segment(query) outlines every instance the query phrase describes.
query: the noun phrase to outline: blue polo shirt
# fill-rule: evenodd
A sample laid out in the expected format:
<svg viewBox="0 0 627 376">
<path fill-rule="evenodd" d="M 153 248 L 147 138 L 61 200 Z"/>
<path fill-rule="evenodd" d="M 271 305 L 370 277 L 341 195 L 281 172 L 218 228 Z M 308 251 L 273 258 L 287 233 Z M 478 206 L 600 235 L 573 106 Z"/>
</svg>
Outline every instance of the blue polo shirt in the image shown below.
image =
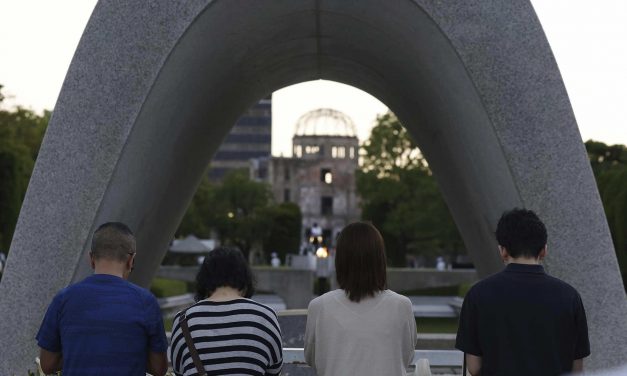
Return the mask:
<svg viewBox="0 0 627 376">
<path fill-rule="evenodd" d="M 36 338 L 40 347 L 48 351 L 63 353 L 63 376 L 82 375 L 145 375 L 149 350 L 158 353 L 166 351 L 168 344 L 159 307 L 155 298 L 150 292 L 116 276 L 104 274 L 95 274 L 62 290 L 55 296 L 46 313 Z"/>
<path fill-rule="evenodd" d="M 502 271 L 475 284 L 468 292 L 463 303 L 457 336 L 456 347 L 464 352 L 482 357 L 481 376 L 555 376 L 570 372 L 574 360 L 584 358 L 590 354 L 587 323 L 584 307 L 580 296 L 574 288 L 566 283 L 545 273 L 542 265 L 525 265 L 511 263 Z"/>
</svg>

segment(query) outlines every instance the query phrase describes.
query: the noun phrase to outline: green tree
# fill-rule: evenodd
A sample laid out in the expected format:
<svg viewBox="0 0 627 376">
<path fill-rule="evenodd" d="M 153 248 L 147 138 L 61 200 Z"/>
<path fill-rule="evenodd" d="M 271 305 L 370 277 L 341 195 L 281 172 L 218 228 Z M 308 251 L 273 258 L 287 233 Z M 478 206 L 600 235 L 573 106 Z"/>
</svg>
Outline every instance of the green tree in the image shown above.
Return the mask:
<svg viewBox="0 0 627 376">
<path fill-rule="evenodd" d="M 214 215 L 215 197 L 215 187 L 210 182 L 207 176 L 205 175 L 192 200 L 188 208 L 176 233 L 176 237 L 183 237 L 192 234 L 201 238 L 211 238 L 211 226 L 215 221 Z"/>
<path fill-rule="evenodd" d="M 210 237 L 213 229 L 217 235 L 221 244 L 236 246 L 248 257 L 253 246 L 261 246 L 270 231 L 272 223 L 267 217 L 268 209 L 271 204 L 271 193 L 268 185 L 250 180 L 246 171 L 237 170 L 229 173 L 220 184 L 213 185 L 205 178 L 201 183 L 187 211 L 177 232 L 178 237 L 193 234 L 202 237 Z"/>
<path fill-rule="evenodd" d="M 433 255 L 444 251 L 456 253 L 462 248 L 463 244 L 426 161 L 406 130 L 392 112 L 378 117 L 376 126 L 372 129 L 370 137 L 362 147 L 364 153 L 362 169 L 357 174 L 357 189 L 361 197 L 362 217 L 373 222 L 380 230 L 386 242 L 390 265 L 405 266 L 407 253 L 415 253 Z"/>
<path fill-rule="evenodd" d="M 607 145 L 603 143 L 590 140 L 585 143 L 607 219 L 625 288 L 627 289 L 627 147 L 623 145 Z"/>
<path fill-rule="evenodd" d="M 3 137 L 0 131 L 0 250 L 8 251 L 21 207 L 28 184 L 33 165 L 33 161 L 30 156 L 27 148 L 22 145 L 15 144 Z"/>
<path fill-rule="evenodd" d="M 41 116 L 28 109 L 18 107 L 11 110 L 0 110 L 0 249 L 8 250 L 13 234 L 19 213 L 33 168 L 51 113 L 47 111 Z M 0 105 L 5 97 L 0 93 Z"/>
<path fill-rule="evenodd" d="M 248 257 L 252 247 L 263 247 L 264 252 L 278 252 L 283 259 L 285 254 L 297 250 L 300 244 L 301 216 L 299 207 L 292 203 L 275 204 L 272 199 L 270 188 L 267 184 L 250 180 L 246 171 L 238 170 L 228 174 L 220 184 L 211 184 L 207 178 L 203 179 L 176 233 L 178 238 L 193 234 L 200 237 L 211 237 L 214 230 L 222 244 L 236 246 Z"/>
<path fill-rule="evenodd" d="M 247 171 L 235 170 L 227 175 L 220 186 L 216 187 L 215 198 L 215 213 L 213 225 L 217 232 L 222 244 L 237 246 L 247 258 L 253 246 L 261 245 L 265 236 L 270 228 L 270 224 L 266 219 L 264 214 L 271 201 L 271 193 L 268 185 L 250 180 Z"/>
<path fill-rule="evenodd" d="M 286 202 L 268 207 L 266 214 L 267 221 L 270 221 L 271 226 L 263 241 L 263 248 L 266 255 L 275 252 L 279 255 L 279 258 L 285 262 L 285 256 L 289 253 L 294 253 L 298 251 L 300 246 L 300 240 L 302 217 L 299 206 L 293 203 Z"/>
</svg>

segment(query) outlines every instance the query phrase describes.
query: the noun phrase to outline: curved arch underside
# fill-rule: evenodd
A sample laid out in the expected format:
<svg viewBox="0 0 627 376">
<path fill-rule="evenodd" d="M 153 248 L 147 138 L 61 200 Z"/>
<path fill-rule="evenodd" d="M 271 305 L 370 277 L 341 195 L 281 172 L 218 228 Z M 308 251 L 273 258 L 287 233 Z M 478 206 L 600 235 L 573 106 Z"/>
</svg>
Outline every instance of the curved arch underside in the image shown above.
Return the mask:
<svg viewBox="0 0 627 376">
<path fill-rule="evenodd" d="M 0 286 L 0 310 L 2 314 L 0 346 L 8 356 L 1 373 L 22 372 L 34 357 L 32 340 L 51 297 L 64 286 L 89 274 L 87 258 L 89 235 L 98 224 L 110 220 L 122 220 L 136 230 L 139 251 L 133 282 L 147 286 L 158 266 L 209 161 L 236 118 L 257 99 L 285 85 L 322 78 L 346 83 L 370 92 L 392 108 L 417 141 L 430 164 L 480 275 L 487 275 L 501 269 L 492 232 L 502 210 L 521 205 L 537 211 L 550 229 L 548 271 L 574 285 L 581 293 L 589 315 L 594 367 L 620 364 L 627 341 L 627 305 L 606 221 L 578 129 L 558 70 L 535 13 L 529 3 L 476 0 L 451 5 L 425 0 L 386 2 L 370 0 L 357 3 L 338 0 L 266 1 L 221 0 L 175 4 L 167 1 L 145 6 L 100 2 L 95 9 L 72 62 L 37 162 L 12 243 L 7 271 Z M 20 317 L 10 314 L 17 306 L 24 314 Z"/>
</svg>

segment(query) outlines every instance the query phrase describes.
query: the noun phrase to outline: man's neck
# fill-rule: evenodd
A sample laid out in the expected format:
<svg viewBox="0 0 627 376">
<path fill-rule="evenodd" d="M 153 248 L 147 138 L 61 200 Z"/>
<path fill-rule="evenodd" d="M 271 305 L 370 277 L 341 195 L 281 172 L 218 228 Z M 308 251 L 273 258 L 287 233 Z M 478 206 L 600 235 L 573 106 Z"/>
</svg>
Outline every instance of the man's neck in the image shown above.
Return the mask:
<svg viewBox="0 0 627 376">
<path fill-rule="evenodd" d="M 539 258 L 530 258 L 521 257 L 517 258 L 510 258 L 507 263 L 508 264 L 514 264 L 533 265 L 540 265 L 540 261 Z"/>
<path fill-rule="evenodd" d="M 120 263 L 107 260 L 100 260 L 95 263 L 94 274 L 104 274 L 116 276 L 125 279 L 125 265 Z"/>
</svg>

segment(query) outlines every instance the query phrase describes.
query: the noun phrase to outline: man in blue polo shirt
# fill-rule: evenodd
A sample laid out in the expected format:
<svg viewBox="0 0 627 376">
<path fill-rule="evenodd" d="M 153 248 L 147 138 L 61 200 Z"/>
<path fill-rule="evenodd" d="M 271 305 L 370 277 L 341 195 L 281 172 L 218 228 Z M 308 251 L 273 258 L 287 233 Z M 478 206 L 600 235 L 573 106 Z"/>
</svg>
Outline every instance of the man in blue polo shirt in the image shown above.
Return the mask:
<svg viewBox="0 0 627 376">
<path fill-rule="evenodd" d="M 521 209 L 514 209 L 503 214 L 497 226 L 496 235 L 502 260 L 506 265 L 504 270 L 475 284 L 466 295 L 462 308 L 457 336 L 456 347 L 465 353 L 469 371 L 473 375 L 532 376 L 555 376 L 570 372 L 580 372 L 583 368 L 583 358 L 590 354 L 586 317 L 581 297 L 575 289 L 566 283 L 546 274 L 540 263 L 547 253 L 547 233 L 544 225 L 533 211 Z"/>
<path fill-rule="evenodd" d="M 90 255 L 92 267 L 95 271 L 93 275 L 60 291 L 50 304 L 36 338 L 40 349 L 41 366 L 44 372 L 52 373 L 62 369 L 63 376 L 82 375 L 132 375 L 145 376 L 146 372 L 156 375 L 164 375 L 167 370 L 166 350 L 168 345 L 158 304 L 154 296 L 146 290 L 125 281 L 133 268 L 136 251 L 135 236 L 125 224 L 111 221 L 100 226 L 93 235 Z"/>
</svg>

